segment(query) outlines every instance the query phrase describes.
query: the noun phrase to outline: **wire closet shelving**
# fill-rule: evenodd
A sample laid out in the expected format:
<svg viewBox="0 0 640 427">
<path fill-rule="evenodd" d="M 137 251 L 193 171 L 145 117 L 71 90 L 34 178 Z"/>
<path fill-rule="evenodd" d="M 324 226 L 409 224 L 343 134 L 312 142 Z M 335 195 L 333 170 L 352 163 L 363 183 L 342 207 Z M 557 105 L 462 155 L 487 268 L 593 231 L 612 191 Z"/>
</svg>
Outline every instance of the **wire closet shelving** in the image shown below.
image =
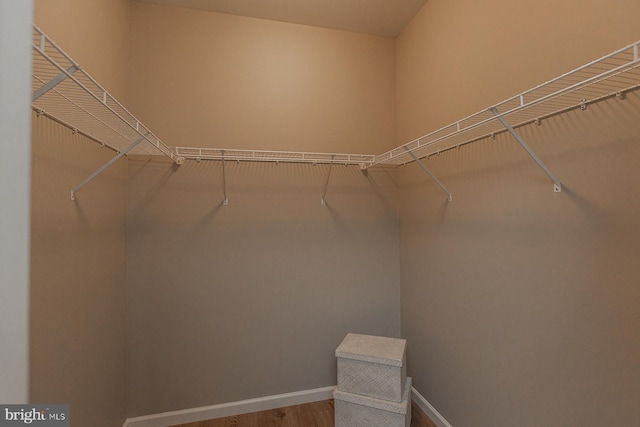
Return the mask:
<svg viewBox="0 0 640 427">
<path fill-rule="evenodd" d="M 142 139 L 129 153 L 138 154 L 165 155 L 174 160 L 178 159 L 175 153 L 145 126 L 44 33 L 34 25 L 32 45 L 33 49 L 32 64 L 32 108 L 39 114 L 44 114 L 66 126 L 118 152 L 122 152 L 137 140 Z"/>
<path fill-rule="evenodd" d="M 452 199 L 451 192 L 422 164 L 422 158 L 493 136 L 500 132 L 509 131 L 554 183 L 554 191 L 561 192 L 561 183 L 528 146 L 516 131 L 517 127 L 540 121 L 551 116 L 577 108 L 586 109 L 589 104 L 615 96 L 623 100 L 627 92 L 640 88 L 640 41 L 623 48 L 490 107 L 379 155 L 201 148 L 195 147 L 171 147 L 165 144 L 121 104 L 34 24 L 33 40 L 32 108 L 40 115 L 44 115 L 112 149 L 119 154 L 71 191 L 71 196 L 121 157 L 128 154 L 141 154 L 166 156 L 179 165 L 185 160 L 239 161 L 358 165 L 363 169 L 379 165 L 400 165 L 416 161 Z"/>
<path fill-rule="evenodd" d="M 375 159 L 375 155 L 307 152 L 274 151 L 256 150 L 224 149 L 204 148 L 182 147 L 175 147 L 176 154 L 181 158 L 195 160 L 221 160 L 271 162 L 320 163 L 328 163 L 350 165 L 371 165 Z"/>
<path fill-rule="evenodd" d="M 548 117 L 577 108 L 586 109 L 588 104 L 614 96 L 624 98 L 625 94 L 640 87 L 640 41 L 623 48 L 490 107 L 416 139 L 375 157 L 373 164 L 403 164 L 414 160 L 411 153 L 420 158 L 434 154 L 491 136 L 498 132 L 509 130 L 503 121 L 510 123 L 513 128 L 536 122 Z"/>
</svg>

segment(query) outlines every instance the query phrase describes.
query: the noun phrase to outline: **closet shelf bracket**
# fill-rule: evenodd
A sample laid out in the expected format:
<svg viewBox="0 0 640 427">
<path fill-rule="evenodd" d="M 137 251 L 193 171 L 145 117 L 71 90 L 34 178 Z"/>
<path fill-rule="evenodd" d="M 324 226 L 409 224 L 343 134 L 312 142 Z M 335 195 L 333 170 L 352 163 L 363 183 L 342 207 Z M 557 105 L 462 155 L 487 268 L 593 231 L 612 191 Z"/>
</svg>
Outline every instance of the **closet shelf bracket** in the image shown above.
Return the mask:
<svg viewBox="0 0 640 427">
<path fill-rule="evenodd" d="M 452 201 L 453 197 L 452 193 L 445 187 L 442 183 L 424 164 L 409 148 L 405 146 L 404 148 L 413 159 L 441 188 L 448 196 L 448 201 Z"/>
<path fill-rule="evenodd" d="M 322 198 L 321 201 L 321 205 L 325 206 L 326 204 L 326 195 L 328 188 L 329 182 L 333 167 L 334 163 L 333 160 L 335 159 L 335 155 L 332 155 L 328 173 Z"/>
<path fill-rule="evenodd" d="M 225 151 L 221 150 L 222 161 L 222 165 L 223 185 L 223 194 L 224 198 L 223 201 L 223 205 L 228 205 L 228 201 L 226 183 L 226 172 L 225 155 Z"/>
<path fill-rule="evenodd" d="M 77 65 L 73 65 L 68 68 L 55 77 L 33 92 L 32 97 L 32 103 L 55 87 L 74 73 L 80 69 Z"/>
<path fill-rule="evenodd" d="M 496 107 L 491 107 L 490 110 L 498 119 L 507 130 L 513 135 L 516 140 L 545 173 L 554 183 L 554 192 L 562 192 L 562 187 L 561 183 L 550 170 L 535 153 L 524 140 L 516 130 L 515 130 L 498 110 Z"/>
<path fill-rule="evenodd" d="M 146 134 L 139 137 L 139 138 L 109 161 L 79 184 L 71 191 L 71 200 L 74 201 L 76 200 L 75 194 L 86 185 L 107 169 L 116 162 L 123 157 L 130 151 L 143 141 L 149 133 Z"/>
</svg>

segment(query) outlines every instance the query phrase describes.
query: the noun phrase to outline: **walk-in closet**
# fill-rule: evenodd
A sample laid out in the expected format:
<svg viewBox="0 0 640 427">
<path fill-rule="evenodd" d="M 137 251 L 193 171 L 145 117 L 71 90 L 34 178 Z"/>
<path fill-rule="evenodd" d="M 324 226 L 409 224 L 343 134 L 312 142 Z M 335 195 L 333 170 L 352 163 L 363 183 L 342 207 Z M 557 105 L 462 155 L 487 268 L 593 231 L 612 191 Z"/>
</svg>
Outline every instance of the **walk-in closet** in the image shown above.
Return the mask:
<svg viewBox="0 0 640 427">
<path fill-rule="evenodd" d="M 638 0 L 541 2 L 416 0 L 323 2 L 184 0 L 0 0 L 0 113 L 2 214 L 0 332 L 0 403 L 70 404 L 72 427 L 162 427 L 328 400 L 336 387 L 336 349 L 348 333 L 406 339 L 406 373 L 413 405 L 439 427 L 640 426 L 640 29 Z"/>
</svg>

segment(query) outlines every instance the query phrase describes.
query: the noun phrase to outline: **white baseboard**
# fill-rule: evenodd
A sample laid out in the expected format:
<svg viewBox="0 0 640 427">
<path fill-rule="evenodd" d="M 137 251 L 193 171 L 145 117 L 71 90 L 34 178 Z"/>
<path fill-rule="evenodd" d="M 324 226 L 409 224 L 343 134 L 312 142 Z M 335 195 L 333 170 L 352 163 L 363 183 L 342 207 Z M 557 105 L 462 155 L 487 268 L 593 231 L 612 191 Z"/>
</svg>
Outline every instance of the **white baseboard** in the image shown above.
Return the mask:
<svg viewBox="0 0 640 427">
<path fill-rule="evenodd" d="M 332 399 L 335 386 L 270 396 L 222 404 L 136 417 L 127 419 L 122 427 L 164 427 L 201 421 L 273 409 L 325 400 Z M 412 401 L 439 427 L 453 427 L 413 386 L 412 386 Z"/>
<path fill-rule="evenodd" d="M 453 427 L 431 404 L 412 386 L 412 399 L 415 404 L 438 426 L 436 427 Z"/>
<path fill-rule="evenodd" d="M 332 399 L 335 386 L 270 396 L 222 404 L 156 414 L 131 418 L 125 421 L 123 427 L 163 427 L 231 416 L 279 408 L 325 400 Z"/>
</svg>

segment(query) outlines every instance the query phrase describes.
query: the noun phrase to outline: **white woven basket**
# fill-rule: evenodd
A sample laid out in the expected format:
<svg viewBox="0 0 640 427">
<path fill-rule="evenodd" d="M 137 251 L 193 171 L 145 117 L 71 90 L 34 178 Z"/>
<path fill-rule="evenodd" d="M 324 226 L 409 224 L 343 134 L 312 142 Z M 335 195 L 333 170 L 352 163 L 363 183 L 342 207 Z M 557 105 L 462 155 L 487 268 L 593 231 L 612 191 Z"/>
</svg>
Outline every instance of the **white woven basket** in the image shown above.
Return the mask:
<svg viewBox="0 0 640 427">
<path fill-rule="evenodd" d="M 397 402 L 401 402 L 406 379 L 406 367 L 405 358 L 406 340 L 400 339 L 354 334 L 349 333 L 336 350 L 337 364 L 337 386 L 340 391 Z"/>
<path fill-rule="evenodd" d="M 334 391 L 335 409 L 335 427 L 409 427 L 411 422 L 410 399 L 411 378 L 407 378 L 402 402 L 390 402 L 385 400 L 368 397 L 356 394 L 343 392 L 337 389 Z"/>
</svg>

